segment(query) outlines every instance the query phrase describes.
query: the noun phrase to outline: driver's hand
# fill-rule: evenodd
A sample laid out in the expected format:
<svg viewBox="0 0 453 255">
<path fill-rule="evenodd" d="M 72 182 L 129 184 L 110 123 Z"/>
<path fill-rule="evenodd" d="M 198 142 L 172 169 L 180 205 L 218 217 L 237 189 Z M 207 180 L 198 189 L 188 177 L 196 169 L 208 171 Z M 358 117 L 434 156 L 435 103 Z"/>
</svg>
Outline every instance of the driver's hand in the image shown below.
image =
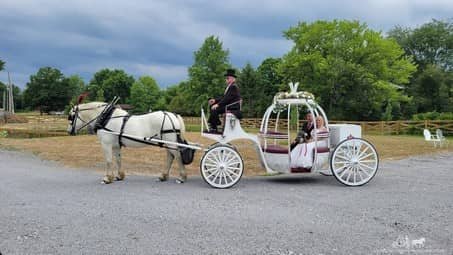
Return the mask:
<svg viewBox="0 0 453 255">
<path fill-rule="evenodd" d="M 214 110 L 218 108 L 218 104 L 215 104 L 210 108 Z"/>
</svg>

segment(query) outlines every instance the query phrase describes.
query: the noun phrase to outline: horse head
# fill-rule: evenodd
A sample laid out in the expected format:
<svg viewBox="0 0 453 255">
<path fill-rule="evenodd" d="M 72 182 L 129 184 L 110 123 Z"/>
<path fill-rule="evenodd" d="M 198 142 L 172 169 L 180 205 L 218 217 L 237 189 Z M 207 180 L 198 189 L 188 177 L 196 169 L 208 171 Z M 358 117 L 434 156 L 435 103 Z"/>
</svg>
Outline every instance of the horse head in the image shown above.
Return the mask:
<svg viewBox="0 0 453 255">
<path fill-rule="evenodd" d="M 76 135 L 78 131 L 86 127 L 87 127 L 89 133 L 93 135 L 93 127 L 97 118 L 107 104 L 103 102 L 89 102 L 91 103 L 79 104 L 73 106 L 69 112 L 68 117 L 68 125 L 67 132 L 71 135 Z"/>
</svg>

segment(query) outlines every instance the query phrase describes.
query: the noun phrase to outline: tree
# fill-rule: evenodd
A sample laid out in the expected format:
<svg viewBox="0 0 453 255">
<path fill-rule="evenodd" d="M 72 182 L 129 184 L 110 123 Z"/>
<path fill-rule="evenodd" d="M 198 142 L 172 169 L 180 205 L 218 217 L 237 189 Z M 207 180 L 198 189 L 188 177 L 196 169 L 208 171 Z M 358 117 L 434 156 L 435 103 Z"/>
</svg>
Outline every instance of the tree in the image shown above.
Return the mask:
<svg viewBox="0 0 453 255">
<path fill-rule="evenodd" d="M 21 89 L 17 86 L 13 84 L 13 90 L 14 108 L 16 110 L 22 110 L 23 108 L 23 103 Z"/>
<path fill-rule="evenodd" d="M 179 114 L 187 116 L 194 115 L 195 113 L 199 114 L 198 109 L 200 107 L 194 108 L 190 108 L 195 106 L 189 102 L 188 103 L 188 98 L 193 97 L 191 93 L 189 83 L 187 82 L 181 82 L 178 86 L 174 86 L 167 89 L 166 94 L 166 99 L 168 103 L 168 111 L 175 112 Z"/>
<path fill-rule="evenodd" d="M 452 72 L 446 72 L 436 65 L 427 65 L 417 76 L 413 82 L 409 92 L 414 97 L 414 101 L 417 102 L 417 112 L 429 112 L 433 111 L 442 112 L 448 112 L 452 110 L 453 104 L 453 95 L 452 91 L 453 85 Z"/>
<path fill-rule="evenodd" d="M 85 83 L 83 79 L 78 75 L 72 75 L 68 77 L 69 86 L 76 89 L 76 95 L 78 95 L 83 92 L 84 92 L 86 88 L 85 87 Z"/>
<path fill-rule="evenodd" d="M 198 109 L 203 105 L 206 105 L 208 98 L 218 96 L 224 94 L 225 84 L 225 79 L 224 75 L 225 71 L 229 66 L 228 60 L 229 50 L 223 50 L 221 41 L 217 37 L 211 36 L 206 38 L 200 49 L 194 53 L 195 62 L 189 69 L 189 77 L 188 90 L 184 90 L 187 92 L 186 105 L 190 110 L 192 114 L 198 113 Z"/>
<path fill-rule="evenodd" d="M 255 117 L 262 116 L 263 112 L 259 107 L 260 100 L 263 100 L 264 93 L 262 84 L 259 78 L 257 71 L 252 67 L 250 63 L 247 63 L 240 73 L 238 79 L 238 83 L 240 87 L 241 96 L 243 101 L 242 106 L 242 112 L 245 117 Z"/>
<path fill-rule="evenodd" d="M 147 112 L 152 109 L 156 109 L 157 103 L 160 97 L 160 89 L 156 81 L 152 77 L 148 76 L 142 76 L 136 81 L 134 83 L 131 88 L 130 98 L 129 100 L 130 104 L 134 106 L 134 110 L 132 111 L 139 113 L 143 113 Z"/>
<path fill-rule="evenodd" d="M 263 115 L 266 109 L 271 103 L 275 95 L 280 89 L 284 85 L 286 86 L 284 89 L 287 90 L 287 86 L 286 84 L 283 84 L 283 77 L 278 71 L 278 67 L 281 62 L 281 58 L 266 58 L 260 65 L 257 69 L 258 74 L 261 86 L 263 92 L 257 106 L 260 117 Z"/>
<path fill-rule="evenodd" d="M 4 70 L 5 62 L 0 59 L 0 71 Z"/>
<path fill-rule="evenodd" d="M 295 42 L 295 46 L 282 59 L 279 69 L 284 78 L 284 82 L 300 82 L 301 88 L 313 92 L 317 97 L 317 101 L 327 109 L 329 115 L 335 119 L 360 120 L 381 119 L 386 103 L 390 97 L 393 102 L 402 100 L 402 95 L 397 89 L 397 85 L 406 84 L 414 71 L 415 67 L 410 58 L 403 56 L 404 52 L 394 40 L 385 39 L 381 34 L 370 29 L 364 24 L 357 21 L 334 20 L 332 21 L 317 21 L 310 24 L 305 22 L 300 23 L 284 32 L 285 37 Z"/>
<path fill-rule="evenodd" d="M 389 38 L 395 39 L 405 51 L 407 55 L 413 56 L 420 69 L 419 70 L 423 69 L 428 65 L 436 65 L 445 70 L 450 70 L 453 66 L 453 21 L 443 21 L 434 19 L 430 22 L 426 23 L 419 27 L 414 29 L 406 28 L 399 26 L 397 26 L 388 33 Z"/>
<path fill-rule="evenodd" d="M 409 85 L 405 87 L 405 92 L 413 99 L 410 104 L 411 112 L 406 112 L 405 116 L 410 116 L 415 113 L 437 111 L 450 111 L 453 107 L 453 96 L 451 91 L 452 85 L 451 81 L 453 64 L 453 21 L 446 21 L 433 20 L 414 29 L 398 26 L 388 32 L 388 37 L 398 42 L 405 51 L 407 56 L 413 57 L 419 68 L 413 77 Z"/>
<path fill-rule="evenodd" d="M 128 75 L 122 70 L 118 70 L 102 69 L 94 74 L 94 76 L 88 85 L 89 97 L 90 100 L 94 100 L 101 97 L 100 92 L 104 92 L 102 96 L 105 100 L 110 101 L 116 96 L 120 96 L 120 102 L 127 102 L 130 94 L 130 88 L 134 82 L 134 78 L 132 76 Z"/>
<path fill-rule="evenodd" d="M 26 88 L 23 94 L 25 105 L 33 109 L 38 108 L 42 114 L 43 112 L 56 111 L 62 111 L 70 101 L 78 92 L 78 88 L 67 79 L 58 69 L 50 67 L 43 67 L 34 75 L 30 75 L 30 82 L 27 83 Z"/>
</svg>

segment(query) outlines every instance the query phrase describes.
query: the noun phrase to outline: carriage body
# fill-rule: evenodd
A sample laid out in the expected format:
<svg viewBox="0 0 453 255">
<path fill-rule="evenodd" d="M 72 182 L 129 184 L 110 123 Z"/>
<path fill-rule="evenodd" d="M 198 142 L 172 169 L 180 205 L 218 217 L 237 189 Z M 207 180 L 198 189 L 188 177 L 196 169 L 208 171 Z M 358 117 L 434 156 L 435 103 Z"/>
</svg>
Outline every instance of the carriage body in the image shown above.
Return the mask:
<svg viewBox="0 0 453 255">
<path fill-rule="evenodd" d="M 259 133 L 255 135 L 249 134 L 243 130 L 238 119 L 231 113 L 226 112 L 224 122 L 224 129 L 222 134 L 214 134 L 203 132 L 207 124 L 203 109 L 201 131 L 202 136 L 215 141 L 206 151 L 200 163 L 200 171 L 205 181 L 212 186 L 218 188 L 229 188 L 238 182 L 242 175 L 244 166 L 241 156 L 230 142 L 243 139 L 252 141 L 255 147 L 262 165 L 268 174 L 282 173 L 286 174 L 293 173 L 312 173 L 319 172 L 325 175 L 334 175 L 337 180 L 348 186 L 359 186 L 365 184 L 373 178 L 378 168 L 378 155 L 373 145 L 367 141 L 362 139 L 361 129 L 360 125 L 344 124 L 336 124 L 330 125 L 323 109 L 316 102 L 312 94 L 305 92 L 297 92 L 297 84 L 290 83 L 291 92 L 279 93 L 274 97 L 274 101 L 267 109 L 262 119 Z M 310 167 L 291 167 L 291 150 L 290 145 L 300 127 L 299 115 L 301 107 L 314 116 L 322 116 L 329 134 L 322 143 L 315 135 Z M 316 123 L 314 123 L 315 133 L 317 129 Z"/>
</svg>

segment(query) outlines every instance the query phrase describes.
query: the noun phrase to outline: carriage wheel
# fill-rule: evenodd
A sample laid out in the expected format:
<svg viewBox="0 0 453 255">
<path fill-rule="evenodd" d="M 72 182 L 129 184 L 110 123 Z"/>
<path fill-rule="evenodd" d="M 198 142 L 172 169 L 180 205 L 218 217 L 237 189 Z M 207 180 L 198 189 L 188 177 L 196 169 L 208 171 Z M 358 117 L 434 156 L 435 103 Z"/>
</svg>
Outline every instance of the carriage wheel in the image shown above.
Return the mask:
<svg viewBox="0 0 453 255">
<path fill-rule="evenodd" d="M 360 186 L 365 184 L 373 178 L 377 172 L 379 161 L 378 155 L 373 145 L 367 141 L 359 138 L 352 138 L 341 142 L 334 150 L 331 157 L 330 164 L 331 170 L 336 179 L 340 182 L 348 186 Z"/>
<path fill-rule="evenodd" d="M 201 174 L 204 180 L 211 186 L 217 188 L 227 188 L 231 187 L 237 183 L 240 179 L 243 173 L 244 166 L 243 161 L 241 157 L 237 151 L 233 148 L 228 146 L 223 145 L 219 145 L 212 148 L 207 151 L 204 155 L 201 161 L 200 168 Z"/>
</svg>

